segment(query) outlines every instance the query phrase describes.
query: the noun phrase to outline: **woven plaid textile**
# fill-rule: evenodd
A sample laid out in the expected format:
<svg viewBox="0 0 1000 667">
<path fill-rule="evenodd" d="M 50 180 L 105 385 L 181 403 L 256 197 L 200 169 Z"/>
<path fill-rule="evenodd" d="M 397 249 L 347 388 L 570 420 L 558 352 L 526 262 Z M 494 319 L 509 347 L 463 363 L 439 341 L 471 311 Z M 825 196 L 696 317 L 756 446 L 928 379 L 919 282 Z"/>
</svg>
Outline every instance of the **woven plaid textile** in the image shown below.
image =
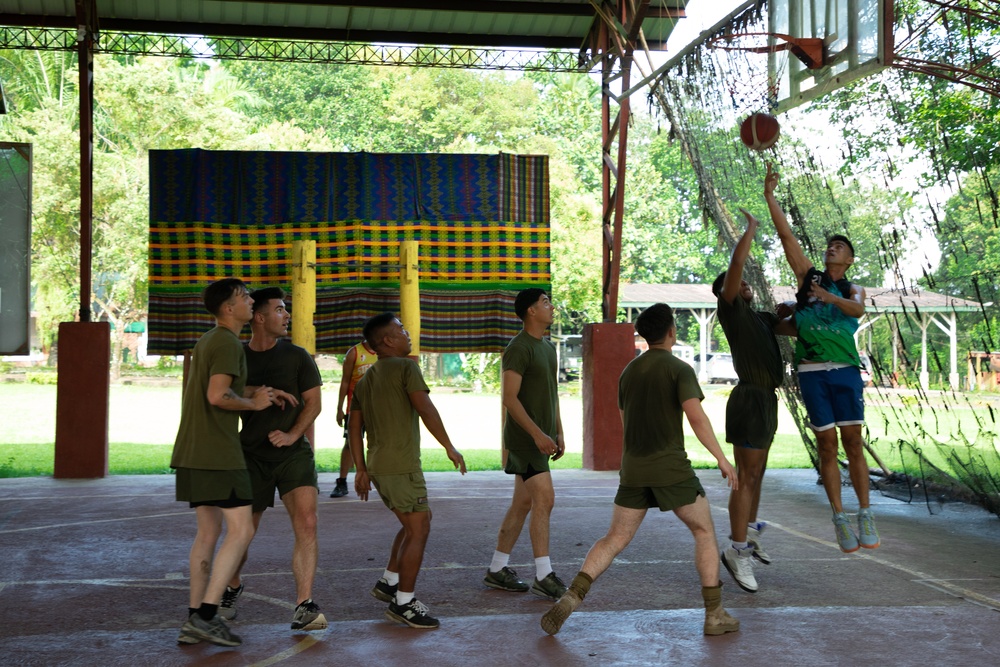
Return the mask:
<svg viewBox="0 0 1000 667">
<path fill-rule="evenodd" d="M 228 276 L 240 277 L 254 288 L 275 284 L 290 291 L 292 243 L 307 238 L 317 243 L 317 353 L 340 353 L 358 340 L 363 320 L 380 311 L 398 311 L 398 246 L 404 240 L 419 241 L 421 296 L 421 349 L 428 352 L 500 351 L 521 326 L 513 312 L 513 295 L 528 286 L 550 290 L 548 164 L 546 156 L 463 154 L 395 154 L 210 151 L 189 149 L 150 152 L 149 353 L 174 355 L 190 349 L 213 321 L 203 309 L 200 293 L 207 283 Z"/>
</svg>

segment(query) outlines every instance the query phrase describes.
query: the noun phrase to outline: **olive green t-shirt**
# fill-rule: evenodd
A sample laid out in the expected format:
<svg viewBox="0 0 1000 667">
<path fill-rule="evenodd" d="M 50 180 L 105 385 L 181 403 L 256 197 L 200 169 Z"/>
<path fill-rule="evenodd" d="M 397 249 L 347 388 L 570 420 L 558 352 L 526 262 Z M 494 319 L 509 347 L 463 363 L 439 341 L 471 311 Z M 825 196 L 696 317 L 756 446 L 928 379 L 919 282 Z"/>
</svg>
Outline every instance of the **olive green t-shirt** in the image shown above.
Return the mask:
<svg viewBox="0 0 1000 667">
<path fill-rule="evenodd" d="M 227 328 L 218 326 L 203 335 L 194 347 L 186 386 L 183 394 L 181 418 L 170 464 L 171 468 L 187 468 L 209 470 L 233 470 L 246 468 L 239 436 L 239 412 L 213 406 L 206 400 L 210 376 L 223 374 L 232 376 L 231 390 L 241 397 L 246 383 L 247 369 L 243 346 L 236 334 Z"/>
<path fill-rule="evenodd" d="M 554 440 L 558 437 L 558 408 L 557 361 L 555 349 L 551 342 L 533 337 L 522 330 L 510 342 L 502 355 L 502 371 L 513 371 L 522 377 L 518 398 L 527 414 L 540 429 Z M 506 449 L 530 455 L 539 452 L 533 438 L 507 413 L 503 431 L 503 441 Z"/>
<path fill-rule="evenodd" d="M 313 359 L 306 350 L 285 340 L 279 340 L 273 348 L 263 351 L 255 351 L 244 345 L 248 371 L 247 386 L 267 386 L 282 390 L 294 396 L 299 405 L 273 405 L 261 411 L 246 411 L 241 414 L 243 427 L 239 435 L 245 454 L 259 460 L 282 461 L 287 459 L 300 449 L 312 447 L 304 435 L 293 445 L 286 447 L 274 447 L 267 436 L 273 430 L 288 431 L 293 427 L 303 409 L 302 394 L 323 384 L 317 367 Z"/>
<path fill-rule="evenodd" d="M 403 474 L 421 471 L 419 416 L 409 400 L 409 393 L 417 391 L 429 391 L 417 363 L 409 358 L 386 357 L 380 359 L 369 368 L 356 386 L 351 405 L 351 412 L 361 411 L 368 444 L 367 465 L 368 472 L 372 475 Z"/>
<path fill-rule="evenodd" d="M 620 376 L 618 404 L 624 415 L 624 436 L 620 483 L 624 486 L 669 486 L 693 477 L 694 473 L 684 447 L 682 403 L 694 397 L 701 401 L 704 397 L 692 367 L 666 350 L 650 349 L 628 364 Z"/>
<path fill-rule="evenodd" d="M 783 361 L 773 328 L 777 321 L 777 316 L 773 313 L 753 310 L 748 302 L 737 294 L 732 305 L 720 297 L 718 301 L 718 318 L 731 348 L 734 367 L 740 382 L 773 389 L 780 387 L 783 381 Z"/>
</svg>

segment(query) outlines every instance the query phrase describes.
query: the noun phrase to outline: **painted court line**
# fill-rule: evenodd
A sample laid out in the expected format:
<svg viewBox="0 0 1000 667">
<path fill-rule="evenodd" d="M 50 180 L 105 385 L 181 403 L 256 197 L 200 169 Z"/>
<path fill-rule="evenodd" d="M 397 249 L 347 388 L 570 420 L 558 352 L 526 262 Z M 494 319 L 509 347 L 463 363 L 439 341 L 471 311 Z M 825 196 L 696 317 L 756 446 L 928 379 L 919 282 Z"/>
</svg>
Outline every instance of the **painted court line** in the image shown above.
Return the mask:
<svg viewBox="0 0 1000 667">
<path fill-rule="evenodd" d="M 1000 601 L 972 590 L 951 583 L 947 580 L 893 562 L 869 553 L 859 553 L 849 554 L 909 575 L 914 583 L 925 585 L 967 601 L 1000 611 Z M 840 549 L 837 545 L 829 541 L 809 535 L 773 522 L 767 522 L 769 527 L 776 528 L 796 537 L 836 549 Z"/>
</svg>

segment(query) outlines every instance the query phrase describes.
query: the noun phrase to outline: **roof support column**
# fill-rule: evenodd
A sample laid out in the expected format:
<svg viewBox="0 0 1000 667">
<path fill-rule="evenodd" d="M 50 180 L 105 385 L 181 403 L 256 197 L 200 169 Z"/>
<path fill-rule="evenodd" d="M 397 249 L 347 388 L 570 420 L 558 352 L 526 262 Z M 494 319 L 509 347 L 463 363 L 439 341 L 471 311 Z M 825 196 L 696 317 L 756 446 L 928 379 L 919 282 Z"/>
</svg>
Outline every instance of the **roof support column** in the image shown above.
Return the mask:
<svg viewBox="0 0 1000 667">
<path fill-rule="evenodd" d="M 581 57 L 592 64 L 600 61 L 602 80 L 602 287 L 602 323 L 585 325 L 583 342 L 584 468 L 609 471 L 619 468 L 623 443 L 623 430 L 616 400 L 618 379 L 623 369 L 634 357 L 634 327 L 628 323 L 616 324 L 623 222 L 628 129 L 630 109 L 628 96 L 621 94 L 628 90 L 633 56 L 642 23 L 649 5 L 649 0 L 590 0 L 597 17 Z"/>
<path fill-rule="evenodd" d="M 591 45 L 591 53 L 601 61 L 602 91 L 602 312 L 603 322 L 616 322 L 617 315 L 627 158 L 628 127 L 630 120 L 630 97 L 623 94 L 629 89 L 632 64 L 640 28 L 649 6 L 649 0 L 634 2 L 611 2 L 607 0 L 599 4 L 592 0 L 598 13 L 599 26 L 596 37 L 596 44 Z"/>
<path fill-rule="evenodd" d="M 80 299 L 79 322 L 61 322 L 58 337 L 58 366 L 54 474 L 55 478 L 97 478 L 106 476 L 109 470 L 108 449 L 110 326 L 108 322 L 92 322 L 90 309 L 92 289 L 91 263 L 92 259 L 93 155 L 93 50 L 96 33 L 96 15 L 95 0 L 76 0 L 80 81 Z"/>
<path fill-rule="evenodd" d="M 93 136 L 93 99 L 94 47 L 96 32 L 96 0 L 75 0 L 78 29 L 77 43 L 79 74 L 80 175 L 80 300 L 79 321 L 91 322 L 93 204 Z"/>
</svg>

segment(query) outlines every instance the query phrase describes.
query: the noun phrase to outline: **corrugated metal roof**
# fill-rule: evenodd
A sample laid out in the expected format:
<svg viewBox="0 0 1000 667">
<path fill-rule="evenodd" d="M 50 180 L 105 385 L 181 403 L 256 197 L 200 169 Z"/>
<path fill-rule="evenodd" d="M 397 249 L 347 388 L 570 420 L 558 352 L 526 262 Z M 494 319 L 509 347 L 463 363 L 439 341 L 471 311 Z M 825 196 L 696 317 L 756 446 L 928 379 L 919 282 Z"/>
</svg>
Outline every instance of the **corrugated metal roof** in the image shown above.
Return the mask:
<svg viewBox="0 0 1000 667">
<path fill-rule="evenodd" d="M 888 287 L 866 287 L 866 307 L 878 312 L 912 312 L 916 310 L 923 312 L 969 312 L 978 311 L 982 308 L 978 302 L 919 289 L 902 290 Z M 622 284 L 619 306 L 623 308 L 644 308 L 659 302 L 666 303 L 675 308 L 686 309 L 714 309 L 718 301 L 712 293 L 710 284 Z M 794 300 L 795 291 L 791 287 L 777 286 L 771 290 L 775 301 L 780 302 Z"/>
<path fill-rule="evenodd" d="M 104 30 L 239 37 L 266 37 L 278 39 L 297 39 L 499 47 L 580 49 L 596 20 L 595 9 L 588 0 L 374 0 L 367 2 L 309 0 L 95 0 L 99 27 Z M 76 24 L 74 0 L 0 0 L 0 25 L 51 27 L 68 27 Z M 642 28 L 648 42 L 665 42 L 677 21 L 684 13 L 688 0 L 652 0 Z"/>
</svg>

